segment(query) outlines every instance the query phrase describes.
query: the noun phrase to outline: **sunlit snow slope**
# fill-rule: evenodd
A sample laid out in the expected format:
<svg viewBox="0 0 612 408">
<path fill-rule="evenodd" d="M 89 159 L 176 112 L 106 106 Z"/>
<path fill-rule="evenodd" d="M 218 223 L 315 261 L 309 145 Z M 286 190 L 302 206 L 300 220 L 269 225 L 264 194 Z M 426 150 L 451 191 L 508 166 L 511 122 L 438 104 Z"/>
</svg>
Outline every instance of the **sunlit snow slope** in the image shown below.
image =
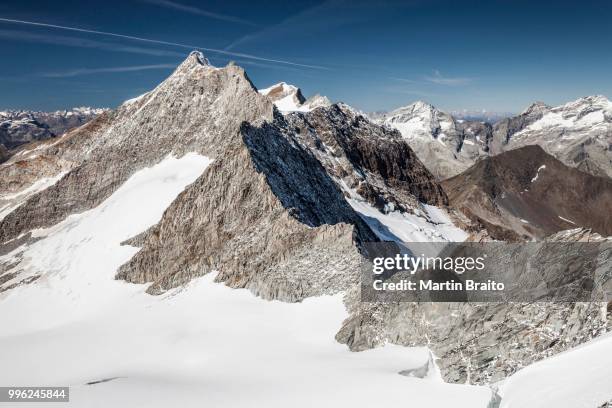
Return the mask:
<svg viewBox="0 0 612 408">
<path fill-rule="evenodd" d="M 607 401 L 612 400 L 612 345 L 612 334 L 607 334 L 578 347 L 536 363 L 519 371 L 504 381 L 499 388 L 502 399 L 501 408 L 547 408 L 551 407 L 562 408 L 598 407 Z"/>
<path fill-rule="evenodd" d="M 0 370 L 0 385 L 71 385 L 71 406 L 154 407 L 182 406 L 247 407 L 259 406 L 278 407 L 348 406 L 357 407 L 406 404 L 427 407 L 486 407 L 491 395 L 488 388 L 445 384 L 436 378 L 420 379 L 398 375 L 400 371 L 420 367 L 428 362 L 429 350 L 391 345 L 355 354 L 334 340 L 334 335 L 347 315 L 340 296 L 311 298 L 297 304 L 263 301 L 246 290 L 236 290 L 214 282 L 212 274 L 193 281 L 188 286 L 157 297 L 144 294 L 145 287 L 114 280 L 115 270 L 136 252 L 137 248 L 119 245 L 122 241 L 143 231 L 158 221 L 171 201 L 207 167 L 209 159 L 193 153 L 178 159 L 170 157 L 155 166 L 139 171 L 97 208 L 70 217 L 53 228 L 35 232 L 43 238 L 24 250 L 23 255 L 32 272 L 45 272 L 35 283 L 0 294 L 0 362 L 7 369 Z"/>
<path fill-rule="evenodd" d="M 347 201 L 381 240 L 407 243 L 416 242 L 464 242 L 468 236 L 466 232 L 455 226 L 445 210 L 432 205 L 421 203 L 414 209 L 412 214 L 395 210 L 384 213 L 370 204 L 353 189 L 349 188 L 345 183 L 339 182 L 340 186 L 347 195 Z"/>
</svg>

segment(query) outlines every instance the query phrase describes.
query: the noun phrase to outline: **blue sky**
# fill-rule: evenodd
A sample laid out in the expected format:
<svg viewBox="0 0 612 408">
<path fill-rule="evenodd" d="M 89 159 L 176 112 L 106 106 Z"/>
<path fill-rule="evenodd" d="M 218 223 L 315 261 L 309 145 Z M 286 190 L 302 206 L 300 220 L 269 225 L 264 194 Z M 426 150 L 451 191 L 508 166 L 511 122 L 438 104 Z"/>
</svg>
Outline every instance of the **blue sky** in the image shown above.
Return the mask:
<svg viewBox="0 0 612 408">
<path fill-rule="evenodd" d="M 243 1 L 135 0 L 92 2 L 4 1 L 0 4 L 0 108 L 57 109 L 82 105 L 115 107 L 122 101 L 145 92 L 164 79 L 192 48 L 201 48 L 214 65 L 224 65 L 232 59 L 245 68 L 255 85 L 262 88 L 283 80 L 301 87 L 306 96 L 319 92 L 336 101 L 343 101 L 366 111 L 387 110 L 422 99 L 442 108 L 518 112 L 537 99 L 555 105 L 589 94 L 612 96 L 612 1 L 544 1 L 502 0 L 472 1 L 428 0 L 360 2 L 356 1 Z"/>
</svg>

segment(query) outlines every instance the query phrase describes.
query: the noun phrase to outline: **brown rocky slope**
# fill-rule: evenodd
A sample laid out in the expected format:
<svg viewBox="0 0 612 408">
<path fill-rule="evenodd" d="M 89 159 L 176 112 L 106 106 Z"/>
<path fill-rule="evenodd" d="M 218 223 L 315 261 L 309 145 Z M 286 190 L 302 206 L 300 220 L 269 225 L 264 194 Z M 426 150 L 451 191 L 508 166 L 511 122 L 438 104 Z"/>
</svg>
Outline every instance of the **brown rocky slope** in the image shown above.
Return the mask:
<svg viewBox="0 0 612 408">
<path fill-rule="evenodd" d="M 487 228 L 490 234 L 497 239 L 504 239 L 516 233 L 517 238 L 541 238 L 556 232 L 577 227 L 589 228 L 605 236 L 612 235 L 612 180 L 606 177 L 597 177 L 567 166 L 544 151 L 540 146 L 532 145 L 509 151 L 483 159 L 461 174 L 444 181 L 442 184 L 452 206 L 461 210 L 471 219 Z"/>
</svg>

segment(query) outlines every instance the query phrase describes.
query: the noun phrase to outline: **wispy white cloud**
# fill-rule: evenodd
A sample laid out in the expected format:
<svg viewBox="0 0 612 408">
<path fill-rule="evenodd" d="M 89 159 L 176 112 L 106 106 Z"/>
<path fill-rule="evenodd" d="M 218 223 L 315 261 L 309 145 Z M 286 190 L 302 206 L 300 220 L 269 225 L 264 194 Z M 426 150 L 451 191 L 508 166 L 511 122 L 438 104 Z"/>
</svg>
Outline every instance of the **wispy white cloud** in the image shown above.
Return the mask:
<svg viewBox="0 0 612 408">
<path fill-rule="evenodd" d="M 133 72 L 146 70 L 167 69 L 171 69 L 177 67 L 173 64 L 155 64 L 153 65 L 125 66 L 121 67 L 91 68 L 86 68 L 67 70 L 69 71 L 41 73 L 37 75 L 40 76 L 50 78 L 61 78 L 104 73 Z"/>
<path fill-rule="evenodd" d="M 199 15 L 218 20 L 246 25 L 257 26 L 257 24 L 253 22 L 233 16 L 213 12 L 196 7 L 182 4 L 173 1 L 165 0 L 142 0 L 146 3 L 152 4 L 167 8 L 185 12 L 190 14 Z"/>
<path fill-rule="evenodd" d="M 397 77 L 390 77 L 390 79 L 401 82 L 415 84 L 419 83 L 420 82 L 415 80 L 403 78 Z"/>
<path fill-rule="evenodd" d="M 189 49 L 195 49 L 218 54 L 244 58 L 252 60 L 261 61 L 311 69 L 330 69 L 319 65 L 313 65 L 305 64 L 284 60 L 261 57 L 249 54 L 198 46 L 180 43 L 151 39 L 122 34 L 103 31 L 85 29 L 83 28 L 57 25 L 30 21 L 2 18 L 0 16 L 0 22 L 3 22 L 33 26 L 65 30 L 84 33 L 120 38 L 130 40 L 170 46 Z"/>
<path fill-rule="evenodd" d="M 462 77 L 447 77 L 442 75 L 438 70 L 434 70 L 433 76 L 425 76 L 424 79 L 429 82 L 440 85 L 451 86 L 458 86 L 465 85 L 472 82 L 472 78 Z"/>
<path fill-rule="evenodd" d="M 23 31 L 13 30 L 0 30 L 0 38 L 11 40 L 67 46 L 73 47 L 97 49 L 118 52 L 123 52 L 159 56 L 184 57 L 184 53 L 174 51 L 155 49 L 122 44 L 111 43 L 82 38 L 45 34 L 40 34 Z"/>
</svg>

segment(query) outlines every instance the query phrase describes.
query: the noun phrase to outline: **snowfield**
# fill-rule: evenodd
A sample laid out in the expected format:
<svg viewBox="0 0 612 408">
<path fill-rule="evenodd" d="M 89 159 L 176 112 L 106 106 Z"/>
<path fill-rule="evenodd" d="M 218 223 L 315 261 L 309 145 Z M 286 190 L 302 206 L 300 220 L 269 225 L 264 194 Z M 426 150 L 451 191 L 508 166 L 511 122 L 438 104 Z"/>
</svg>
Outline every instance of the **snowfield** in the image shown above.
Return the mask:
<svg viewBox="0 0 612 408">
<path fill-rule="evenodd" d="M 29 274 L 43 274 L 36 282 L 0 294 L 0 385 L 54 385 L 71 386 L 71 407 L 203 407 L 282 407 L 345 406 L 360 407 L 409 405 L 419 407 L 486 407 L 493 393 L 486 387 L 444 384 L 435 374 L 423 379 L 398 375 L 400 371 L 416 369 L 429 363 L 429 351 L 425 348 L 407 348 L 391 345 L 355 354 L 334 340 L 334 336 L 347 315 L 340 295 L 308 299 L 298 304 L 261 300 L 246 290 L 236 290 L 214 282 L 213 273 L 195 280 L 186 286 L 157 297 L 144 294 L 147 287 L 114 280 L 116 269 L 139 250 L 120 243 L 154 225 L 174 198 L 203 172 L 210 162 L 206 157 L 190 154 L 177 158 L 169 157 L 155 166 L 139 171 L 97 208 L 71 216 L 52 228 L 35 231 L 40 240 L 5 256 L 4 260 L 21 256 Z"/>
<path fill-rule="evenodd" d="M 258 92 L 266 97 L 274 90 L 281 88 L 281 92 L 284 97 L 273 101 L 274 105 L 283 113 L 296 112 L 308 112 L 310 109 L 306 106 L 300 104 L 297 100 L 297 94 L 300 90 L 295 86 L 282 82 L 260 90 Z"/>
<path fill-rule="evenodd" d="M 19 276 L 42 274 L 36 282 L 0 294 L 0 384 L 4 386 L 71 386 L 70 407 L 311 407 L 366 407 L 387 406 L 479 408 L 496 408 L 489 387 L 447 384 L 442 382 L 427 348 L 391 345 L 356 353 L 333 339 L 347 315 L 341 295 L 310 298 L 295 304 L 261 300 L 246 290 L 229 288 L 216 282 L 212 273 L 158 297 L 145 294 L 146 285 L 135 285 L 114 279 L 117 268 L 131 258 L 139 249 L 119 244 L 155 224 L 176 196 L 205 170 L 211 160 L 193 153 L 179 158 L 169 157 L 153 167 L 139 171 L 98 207 L 69 217 L 54 227 L 35 231 L 40 240 L 2 256 L 0 260 L 23 258 L 26 273 Z M 498 385 L 502 408 L 560 407 L 594 407 L 612 397 L 612 338 L 609 334 L 577 348 L 525 368 Z M 422 214 L 382 213 L 353 196 L 349 202 L 372 225 L 385 226 L 393 235 L 408 240 L 461 240 L 465 233 L 453 226 L 443 210 L 424 205 Z M 424 366 L 428 370 L 421 379 L 398 374 L 423 371 Z M 19 407 L 39 406 L 20 402 Z"/>
<path fill-rule="evenodd" d="M 339 184 L 343 190 L 349 194 L 347 201 L 381 240 L 409 243 L 436 242 L 464 242 L 468 236 L 466 232 L 455 226 L 445 210 L 428 204 L 422 204 L 414 210 L 414 215 L 396 210 L 383 213 L 363 199 L 355 190 L 350 188 L 345 183 L 341 182 Z"/>
<path fill-rule="evenodd" d="M 499 385 L 499 392 L 502 397 L 500 408 L 553 408 L 595 408 L 612 399 L 612 332 L 580 346 L 527 367 L 514 374 Z"/>
<path fill-rule="evenodd" d="M 78 407 L 101 406 L 123 407 L 146 406 L 157 407 L 180 406 L 246 407 L 259 406 L 288 407 L 397 405 L 407 400 L 424 407 L 486 407 L 492 393 L 487 388 L 446 384 L 435 379 L 419 379 L 398 375 L 400 371 L 421 366 L 427 361 L 428 351 L 423 348 L 409 349 L 392 345 L 360 353 L 352 353 L 345 346 L 334 341 L 334 335 L 346 314 L 340 296 L 309 299 L 300 304 L 263 301 L 245 290 L 235 290 L 213 282 L 213 275 L 208 275 L 183 288 L 158 298 L 143 294 L 142 287 L 124 284 L 113 297 L 114 303 L 93 311 L 94 304 L 88 303 L 89 316 L 42 330 L 30 330 L 0 339 L 2 365 L 11 368 L 0 373 L 0 383 L 20 385 L 35 384 L 59 384 L 71 386 L 71 405 Z M 85 383 L 109 379 L 91 386 Z M 21 292 L 22 299 L 32 298 Z"/>
</svg>

